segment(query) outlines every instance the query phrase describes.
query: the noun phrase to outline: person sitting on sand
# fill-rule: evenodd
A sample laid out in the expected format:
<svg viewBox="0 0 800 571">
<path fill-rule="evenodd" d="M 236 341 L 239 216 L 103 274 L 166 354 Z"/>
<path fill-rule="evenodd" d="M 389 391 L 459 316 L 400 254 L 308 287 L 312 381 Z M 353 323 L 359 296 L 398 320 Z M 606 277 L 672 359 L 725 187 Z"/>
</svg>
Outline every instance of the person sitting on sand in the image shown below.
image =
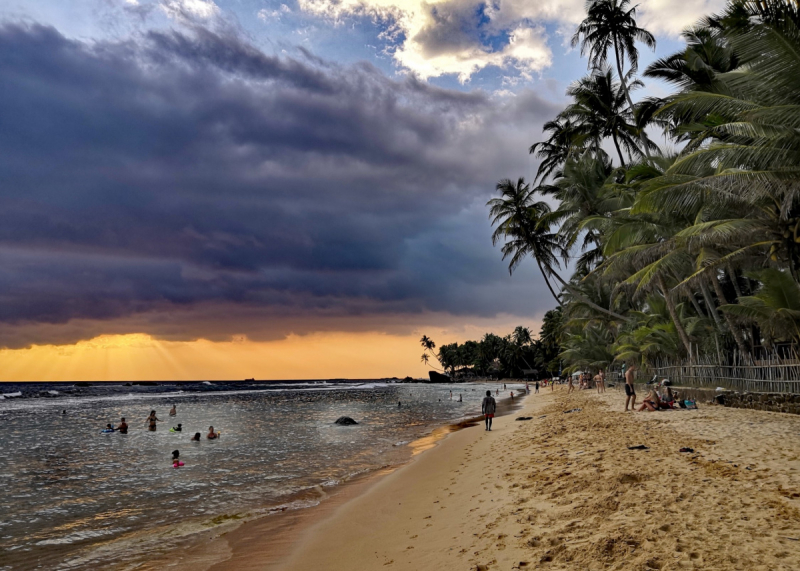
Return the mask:
<svg viewBox="0 0 800 571">
<path fill-rule="evenodd" d="M 191 439 L 191 441 L 194 441 L 199 442 L 201 439 L 201 434 L 200 432 L 196 432 L 194 436 Z"/>
<path fill-rule="evenodd" d="M 121 435 L 122 434 L 127 434 L 128 432 L 128 426 L 124 417 L 122 417 L 120 423 L 117 428 Z"/>
<path fill-rule="evenodd" d="M 496 401 L 492 396 L 490 390 L 486 390 L 486 396 L 482 402 L 482 412 L 485 416 L 485 422 L 486 426 L 485 430 L 491 431 L 492 424 L 492 420 L 495 414 L 496 410 Z"/>
<path fill-rule="evenodd" d="M 674 408 L 675 398 L 674 394 L 669 386 L 663 386 L 662 389 L 662 393 L 660 396 L 660 407 L 666 409 L 670 409 Z"/>
<path fill-rule="evenodd" d="M 157 418 L 155 410 L 152 410 L 150 414 L 146 420 L 146 422 L 149 422 L 148 430 L 151 431 L 156 431 L 157 427 L 156 422 L 160 422 L 160 419 Z"/>
<path fill-rule="evenodd" d="M 656 390 L 657 389 L 652 388 L 648 393 L 639 409 L 640 412 L 646 410 L 651 411 L 655 411 L 659 409 L 660 405 L 660 399 Z"/>
<path fill-rule="evenodd" d="M 215 432 L 214 427 L 210 425 L 209 430 L 209 431 L 207 435 L 207 439 L 216 439 L 219 437 L 219 433 Z"/>
<path fill-rule="evenodd" d="M 173 405 L 169 412 L 169 416 L 175 416 L 177 413 L 175 404 L 173 404 Z"/>
<path fill-rule="evenodd" d="M 636 395 L 634 385 L 634 375 L 636 367 L 634 363 L 629 369 L 625 371 L 625 388 L 626 398 L 625 411 L 628 411 L 629 403 L 631 411 L 635 410 Z"/>
</svg>

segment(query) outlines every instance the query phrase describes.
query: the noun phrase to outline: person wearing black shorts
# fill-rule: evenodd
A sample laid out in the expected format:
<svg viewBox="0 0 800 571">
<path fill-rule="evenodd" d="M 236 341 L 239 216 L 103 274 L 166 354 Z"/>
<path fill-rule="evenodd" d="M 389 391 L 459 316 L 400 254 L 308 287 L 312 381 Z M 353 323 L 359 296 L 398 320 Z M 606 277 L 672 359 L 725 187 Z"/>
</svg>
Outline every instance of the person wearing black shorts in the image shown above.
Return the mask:
<svg viewBox="0 0 800 571">
<path fill-rule="evenodd" d="M 630 403 L 630 410 L 635 411 L 636 395 L 634 385 L 634 380 L 636 365 L 632 365 L 625 373 L 625 386 L 626 400 L 625 411 L 627 411 Z"/>
</svg>

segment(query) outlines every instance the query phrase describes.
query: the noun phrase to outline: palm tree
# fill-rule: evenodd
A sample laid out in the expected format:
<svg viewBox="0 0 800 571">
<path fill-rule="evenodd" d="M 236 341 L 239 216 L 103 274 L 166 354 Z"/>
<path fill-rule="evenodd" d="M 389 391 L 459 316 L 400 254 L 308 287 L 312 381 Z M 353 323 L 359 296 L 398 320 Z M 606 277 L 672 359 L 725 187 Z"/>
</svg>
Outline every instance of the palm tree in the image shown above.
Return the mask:
<svg viewBox="0 0 800 571">
<path fill-rule="evenodd" d="M 638 51 L 635 45 L 637 41 L 654 50 L 657 42 L 652 34 L 638 26 L 635 19 L 636 6 L 630 7 L 630 0 L 587 0 L 586 6 L 587 16 L 580 24 L 571 41 L 573 48 L 580 43 L 581 56 L 588 53 L 590 68 L 601 69 L 607 66 L 609 53 L 613 50 L 617 70 L 625 97 L 632 113 L 634 107 L 626 81 L 627 76 L 624 72 L 624 62 L 627 57 L 629 63 L 630 71 L 635 72 L 638 67 Z"/>
<path fill-rule="evenodd" d="M 684 90 L 713 92 L 726 91 L 724 83 L 720 81 L 718 76 L 731 71 L 739 65 L 738 58 L 730 44 L 720 32 L 717 24 L 717 29 L 712 28 L 713 23 L 709 21 L 706 25 L 697 26 L 684 31 L 682 35 L 687 44 L 684 50 L 655 61 L 646 68 L 644 76 L 664 80 Z"/>
<path fill-rule="evenodd" d="M 749 276 L 761 282 L 761 287 L 755 295 L 741 297 L 738 304 L 721 306 L 722 310 L 735 316 L 756 322 L 765 338 L 765 342 L 769 347 L 777 340 L 789 340 L 800 343 L 800 285 L 787 273 L 771 268 L 755 272 L 750 272 Z"/>
<path fill-rule="evenodd" d="M 535 179 L 542 181 L 563 165 L 570 157 L 583 150 L 587 139 L 585 130 L 574 124 L 570 119 L 560 116 L 555 119 L 544 124 L 543 132 L 550 133 L 549 137 L 544 141 L 533 144 L 528 151 L 541 160 Z"/>
<path fill-rule="evenodd" d="M 593 142 L 595 152 L 599 152 L 601 142 L 608 137 L 612 140 L 622 166 L 626 166 L 620 146 L 624 147 L 629 157 L 643 154 L 643 150 L 636 145 L 636 138 L 640 140 L 646 153 L 657 148 L 637 126 L 632 107 L 626 106 L 625 95 L 627 90 L 637 88 L 643 85 L 638 80 L 631 83 L 627 88 L 623 89 L 623 83 L 616 81 L 610 68 L 596 69 L 592 74 L 572 84 L 566 92 L 575 101 L 561 113 L 560 117 L 570 121 L 575 125 L 574 130 L 582 133 L 584 137 Z"/>
<path fill-rule="evenodd" d="M 424 364 L 431 366 L 429 362 L 429 353 L 435 357 L 436 357 L 436 353 L 434 351 L 436 346 L 434 342 L 427 335 L 423 335 L 421 339 L 420 338 L 420 343 L 424 350 L 421 360 Z"/>
<path fill-rule="evenodd" d="M 534 202 L 534 192 L 520 177 L 515 184 L 509 178 L 499 182 L 497 188 L 502 194 L 501 198 L 491 199 L 488 203 L 492 225 L 496 227 L 492 237 L 493 246 L 502 239 L 505 241 L 501 249 L 504 260 L 510 256 L 509 269 L 511 274 L 528 254 L 534 257 L 552 295 L 559 302 L 559 297 L 551 286 L 548 278 L 552 277 L 574 296 L 595 309 L 618 319 L 625 319 L 624 316 L 599 306 L 584 296 L 575 288 L 561 277 L 555 269 L 560 265 L 556 256 L 566 259 L 568 254 L 564 246 L 562 237 L 551 232 L 549 224 L 543 223 L 544 217 L 552 211 L 545 202 Z"/>
<path fill-rule="evenodd" d="M 557 256 L 565 257 L 566 253 L 558 237 L 538 223 L 541 217 L 551 211 L 547 203 L 534 201 L 535 193 L 521 176 L 516 183 L 508 179 L 501 180 L 495 188 L 502 194 L 500 198 L 491 199 L 488 203 L 492 225 L 496 227 L 492 235 L 492 244 L 496 245 L 502 238 L 506 240 L 502 248 L 503 260 L 510 256 L 509 270 L 511 274 L 528 253 L 533 255 L 549 290 L 556 301 L 560 298 L 551 285 L 549 278 L 556 274 L 555 269 L 559 264 Z"/>
</svg>

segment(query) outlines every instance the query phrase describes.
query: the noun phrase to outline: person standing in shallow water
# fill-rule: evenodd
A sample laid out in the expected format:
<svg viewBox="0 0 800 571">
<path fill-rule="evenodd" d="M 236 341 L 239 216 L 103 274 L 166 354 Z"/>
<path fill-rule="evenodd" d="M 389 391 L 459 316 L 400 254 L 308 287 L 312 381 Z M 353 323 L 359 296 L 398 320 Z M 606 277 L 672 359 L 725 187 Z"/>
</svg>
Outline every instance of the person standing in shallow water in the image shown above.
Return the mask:
<svg viewBox="0 0 800 571">
<path fill-rule="evenodd" d="M 490 389 L 486 391 L 486 396 L 483 400 L 482 405 L 482 414 L 484 414 L 486 427 L 484 430 L 491 431 L 492 424 L 492 420 L 495 414 L 496 410 L 496 400 L 492 397 Z"/>
<path fill-rule="evenodd" d="M 156 417 L 156 413 L 153 409 L 147 419 L 148 424 L 149 422 L 148 430 L 151 431 L 156 431 L 157 427 L 156 423 L 161 421 Z"/>
</svg>

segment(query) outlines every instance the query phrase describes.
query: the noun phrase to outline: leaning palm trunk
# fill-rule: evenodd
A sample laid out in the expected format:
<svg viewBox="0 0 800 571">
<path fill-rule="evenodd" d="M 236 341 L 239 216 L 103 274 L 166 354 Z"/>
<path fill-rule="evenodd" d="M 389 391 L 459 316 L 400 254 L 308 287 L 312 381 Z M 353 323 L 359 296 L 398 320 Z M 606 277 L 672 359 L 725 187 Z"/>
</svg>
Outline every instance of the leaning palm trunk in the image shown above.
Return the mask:
<svg viewBox="0 0 800 571">
<path fill-rule="evenodd" d="M 628 321 L 630 319 L 620 314 L 604 308 L 601 306 L 591 301 L 570 284 L 565 282 L 558 274 L 554 273 L 553 274 L 563 287 L 565 289 L 577 300 L 598 311 L 622 321 Z"/>
<path fill-rule="evenodd" d="M 676 307 L 664 280 L 663 276 L 658 275 L 657 279 L 659 288 L 664 296 L 670 316 L 675 326 L 682 343 L 687 351 L 687 354 L 691 355 L 691 343 L 687 333 L 682 324 L 678 315 Z"/>
<path fill-rule="evenodd" d="M 717 326 L 720 330 L 724 329 L 722 321 L 714 303 L 713 298 L 710 293 L 706 284 L 702 282 L 700 285 L 702 293 L 710 314 L 711 314 Z"/>
<path fill-rule="evenodd" d="M 621 87 L 625 95 L 626 100 L 628 103 L 632 116 L 634 113 L 634 105 L 626 82 L 624 78 L 617 40 L 615 36 L 613 43 L 615 55 L 616 65 L 619 76 Z M 642 130 L 639 137 L 642 147 L 642 151 L 647 158 L 650 158 L 647 142 L 645 139 L 644 131 Z M 621 166 L 625 166 L 624 161 Z"/>
<path fill-rule="evenodd" d="M 741 332 L 732 318 L 727 312 L 723 312 L 724 317 L 728 325 L 728 327 L 742 355 L 748 355 L 750 352 L 744 339 Z M 720 303 L 728 303 L 726 297 L 716 274 L 712 272 L 711 277 L 711 281 Z"/>
</svg>

